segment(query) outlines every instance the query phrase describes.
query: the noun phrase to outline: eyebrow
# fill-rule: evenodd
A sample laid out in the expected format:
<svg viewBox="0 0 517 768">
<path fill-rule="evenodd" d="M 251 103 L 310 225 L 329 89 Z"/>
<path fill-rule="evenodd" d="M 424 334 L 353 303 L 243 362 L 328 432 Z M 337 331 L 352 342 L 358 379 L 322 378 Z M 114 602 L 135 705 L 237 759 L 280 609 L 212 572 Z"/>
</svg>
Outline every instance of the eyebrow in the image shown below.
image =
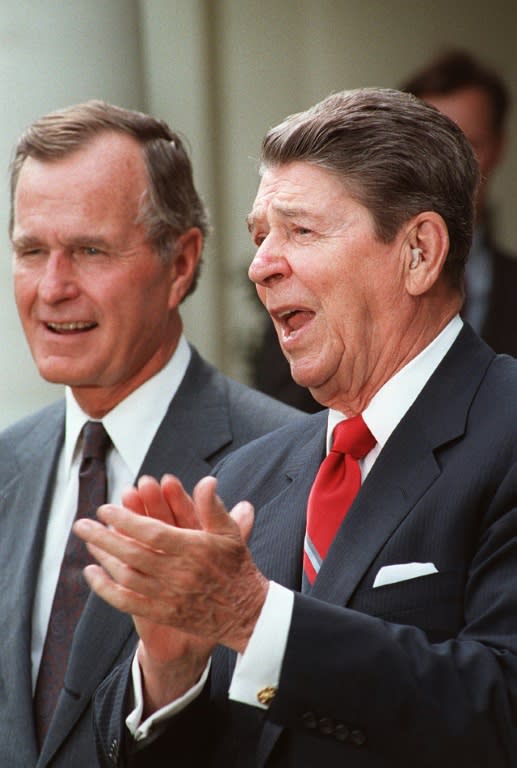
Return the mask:
<svg viewBox="0 0 517 768">
<path fill-rule="evenodd" d="M 279 204 L 272 204 L 272 208 L 274 212 L 287 219 L 292 219 L 301 216 L 309 218 L 313 221 L 316 221 L 322 217 L 306 208 L 297 207 Z M 245 220 L 250 233 L 255 226 L 257 219 L 261 217 L 252 211 L 247 215 Z"/>
<path fill-rule="evenodd" d="M 105 250 L 110 246 L 104 238 L 97 236 L 79 235 L 81 236 L 74 237 L 70 240 L 65 242 L 64 246 L 81 247 L 90 246 Z M 23 249 L 37 245 L 42 245 L 45 241 L 35 235 L 25 234 L 22 233 L 18 236 L 14 235 L 11 239 L 12 246 L 17 249 Z"/>
<path fill-rule="evenodd" d="M 21 249 L 36 245 L 40 243 L 39 239 L 35 237 L 28 235 L 23 234 L 18 236 L 13 235 L 11 238 L 11 245 L 17 249 Z"/>
</svg>

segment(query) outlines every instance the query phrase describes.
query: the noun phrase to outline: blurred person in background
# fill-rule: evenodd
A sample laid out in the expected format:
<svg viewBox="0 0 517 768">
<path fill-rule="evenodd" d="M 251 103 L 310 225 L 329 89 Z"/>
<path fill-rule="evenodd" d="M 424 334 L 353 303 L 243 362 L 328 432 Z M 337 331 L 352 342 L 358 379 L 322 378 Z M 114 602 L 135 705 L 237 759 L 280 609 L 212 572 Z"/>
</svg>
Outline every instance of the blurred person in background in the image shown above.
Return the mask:
<svg viewBox="0 0 517 768">
<path fill-rule="evenodd" d="M 517 262 L 515 255 L 507 252 L 498 246 L 493 229 L 493 216 L 490 206 L 490 185 L 495 172 L 502 162 L 507 141 L 507 120 L 510 103 L 509 91 L 502 77 L 470 53 L 462 50 L 451 50 L 442 54 L 402 83 L 401 88 L 417 96 L 441 111 L 457 123 L 470 141 L 480 165 L 481 177 L 476 206 L 476 221 L 472 246 L 465 272 L 466 299 L 461 314 L 496 352 L 517 355 Z"/>
</svg>

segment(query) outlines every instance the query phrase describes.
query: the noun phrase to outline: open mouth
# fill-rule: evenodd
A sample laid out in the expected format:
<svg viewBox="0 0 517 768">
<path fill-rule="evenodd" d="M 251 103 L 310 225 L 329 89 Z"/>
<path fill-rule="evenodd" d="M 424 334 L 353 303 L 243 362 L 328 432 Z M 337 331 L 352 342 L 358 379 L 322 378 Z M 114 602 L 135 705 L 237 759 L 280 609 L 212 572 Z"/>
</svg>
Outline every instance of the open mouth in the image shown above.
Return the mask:
<svg viewBox="0 0 517 768">
<path fill-rule="evenodd" d="M 277 318 L 280 322 L 283 328 L 285 333 L 289 334 L 298 330 L 308 322 L 313 316 L 313 312 L 300 309 L 294 309 L 282 313 L 277 316 Z"/>
<path fill-rule="evenodd" d="M 77 322 L 47 322 L 46 327 L 54 333 L 61 334 L 71 334 L 79 332 L 89 331 L 97 326 L 97 323 L 91 322 L 75 321 Z"/>
</svg>

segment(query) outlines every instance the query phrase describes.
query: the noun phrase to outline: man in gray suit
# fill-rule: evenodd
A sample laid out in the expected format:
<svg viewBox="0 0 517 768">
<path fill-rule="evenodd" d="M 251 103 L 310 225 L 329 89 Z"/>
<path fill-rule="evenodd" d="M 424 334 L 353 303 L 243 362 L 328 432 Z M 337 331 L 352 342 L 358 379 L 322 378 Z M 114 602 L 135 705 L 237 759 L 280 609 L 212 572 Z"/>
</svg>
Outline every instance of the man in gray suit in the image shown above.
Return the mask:
<svg viewBox="0 0 517 768">
<path fill-rule="evenodd" d="M 229 379 L 203 360 L 184 338 L 179 305 L 195 288 L 207 226 L 206 212 L 194 186 L 191 165 L 180 138 L 161 120 L 99 102 L 87 102 L 46 116 L 34 123 L 19 139 L 12 168 L 10 233 L 13 245 L 16 302 L 25 333 L 40 374 L 48 381 L 67 384 L 66 398 L 8 428 L 0 436 L 0 607 L 0 764 L 10 768 L 92 766 L 96 765 L 90 698 L 101 680 L 136 644 L 132 622 L 93 595 L 88 600 L 72 640 L 64 682 L 46 736 L 38 740 L 33 713 L 33 698 L 60 564 L 75 513 L 83 427 L 88 420 L 102 421 L 112 443 L 107 456 L 108 499 L 115 501 L 142 474 L 158 476 L 174 470 L 189 490 L 222 456 L 300 414 Z"/>
</svg>

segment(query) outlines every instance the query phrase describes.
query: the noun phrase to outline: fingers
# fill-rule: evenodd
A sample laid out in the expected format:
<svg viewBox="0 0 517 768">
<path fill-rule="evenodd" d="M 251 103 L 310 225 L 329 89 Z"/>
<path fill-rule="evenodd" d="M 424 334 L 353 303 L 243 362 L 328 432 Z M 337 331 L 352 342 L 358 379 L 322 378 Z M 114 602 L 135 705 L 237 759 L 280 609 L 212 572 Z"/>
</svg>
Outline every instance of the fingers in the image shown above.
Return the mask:
<svg viewBox="0 0 517 768">
<path fill-rule="evenodd" d="M 190 531 L 183 531 L 161 521 L 139 515 L 123 508 L 112 505 L 103 505 L 97 512 L 100 523 L 90 519 L 82 519 L 74 522 L 74 532 L 86 542 L 97 546 L 140 570 L 145 570 L 146 557 L 151 552 L 166 552 L 170 554 L 176 554 L 182 551 L 183 544 L 179 541 L 180 535 L 184 537 L 189 535 Z"/>
<path fill-rule="evenodd" d="M 193 501 L 190 496 L 186 493 L 178 478 L 166 473 L 162 478 L 160 486 L 164 501 L 173 513 L 175 524 L 182 528 L 187 528 L 196 530 L 201 528 L 200 521 L 195 509 Z"/>
<path fill-rule="evenodd" d="M 222 501 L 216 494 L 217 479 L 209 476 L 202 479 L 194 488 L 193 497 L 204 530 L 214 533 L 241 538 L 244 542 L 248 541 L 254 523 L 254 508 L 248 501 L 241 501 L 228 513 Z"/>
<path fill-rule="evenodd" d="M 154 478 L 147 476 L 143 476 L 138 480 L 137 487 L 137 492 L 141 503 L 145 509 L 145 514 L 150 517 L 174 525 L 176 524 L 174 508 L 169 505 L 163 493 L 159 482 Z M 171 478 L 177 488 L 178 498 L 181 493 L 186 496 L 180 482 L 175 478 Z"/>
<path fill-rule="evenodd" d="M 142 516 L 147 516 L 174 525 L 176 524 L 175 511 L 175 505 L 189 499 L 178 479 L 171 475 L 167 476 L 169 485 L 173 487 L 174 491 L 173 499 L 174 503 L 170 503 L 164 494 L 159 483 L 155 478 L 148 476 L 139 477 L 136 488 L 132 487 L 126 490 L 122 495 L 121 501 L 123 506 Z"/>
<path fill-rule="evenodd" d="M 88 549 L 102 568 L 111 578 L 115 582 L 125 589 L 144 595 L 150 591 L 149 583 L 152 579 L 143 572 L 129 566 L 115 556 L 104 550 L 92 544 L 87 544 Z"/>
<path fill-rule="evenodd" d="M 192 537 L 202 530 L 212 535 L 228 537 L 236 543 L 246 543 L 253 527 L 253 507 L 247 502 L 241 502 L 235 506 L 230 515 L 216 492 L 216 480 L 212 477 L 203 478 L 195 487 L 192 499 L 187 495 L 178 479 L 166 474 L 160 484 L 150 476 L 141 478 L 136 489 L 129 489 L 124 495 L 124 500 L 128 505 L 128 509 L 109 504 L 99 508 L 97 514 L 99 519 L 106 527 L 89 520 L 77 521 L 74 526 L 75 533 L 86 542 L 99 548 L 135 569 L 147 573 L 152 573 L 153 563 L 150 554 L 163 553 L 174 556 L 183 553 L 186 547 L 195 546 Z"/>
<path fill-rule="evenodd" d="M 166 473 L 160 483 L 151 476 L 142 476 L 138 481 L 136 488 L 127 489 L 122 496 L 122 505 L 139 515 L 151 517 L 173 525 L 177 525 L 183 528 L 200 529 L 200 524 L 192 500 L 185 491 L 179 479 L 172 475 Z"/>
<path fill-rule="evenodd" d="M 149 598 L 145 595 L 133 591 L 115 582 L 101 566 L 97 565 L 88 565 L 83 572 L 86 580 L 91 589 L 100 597 L 116 609 L 134 616 L 146 618 L 151 611 L 149 603 Z"/>
<path fill-rule="evenodd" d="M 217 481 L 214 477 L 208 476 L 199 481 L 195 487 L 193 493 L 193 500 L 202 526 L 205 531 L 218 534 L 235 536 L 239 535 L 234 522 L 230 517 L 223 503 L 216 493 Z"/>
<path fill-rule="evenodd" d="M 142 516 L 146 516 L 147 512 L 146 508 L 137 489 L 132 487 L 125 490 L 122 494 L 121 499 L 122 505 L 133 512 Z"/>
<path fill-rule="evenodd" d="M 247 543 L 249 539 L 253 526 L 254 520 L 254 508 L 248 501 L 242 501 L 233 507 L 230 513 L 231 518 L 234 520 L 238 527 L 242 538 L 245 543 Z"/>
</svg>

